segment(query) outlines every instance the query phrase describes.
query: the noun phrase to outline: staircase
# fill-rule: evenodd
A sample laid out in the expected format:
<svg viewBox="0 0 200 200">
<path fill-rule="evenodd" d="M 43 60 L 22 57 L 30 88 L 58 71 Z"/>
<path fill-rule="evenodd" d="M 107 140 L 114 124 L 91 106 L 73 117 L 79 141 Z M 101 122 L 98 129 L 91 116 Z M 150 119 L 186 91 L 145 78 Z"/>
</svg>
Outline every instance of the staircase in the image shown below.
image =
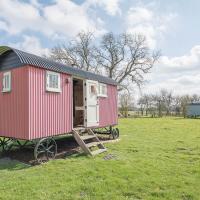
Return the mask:
<svg viewBox="0 0 200 200">
<path fill-rule="evenodd" d="M 90 155 L 94 156 L 96 155 L 104 152 L 107 151 L 103 144 L 101 142 L 91 129 L 87 128 L 83 128 L 82 127 L 78 128 L 74 128 L 73 131 L 73 135 L 75 139 L 85 153 Z"/>
</svg>

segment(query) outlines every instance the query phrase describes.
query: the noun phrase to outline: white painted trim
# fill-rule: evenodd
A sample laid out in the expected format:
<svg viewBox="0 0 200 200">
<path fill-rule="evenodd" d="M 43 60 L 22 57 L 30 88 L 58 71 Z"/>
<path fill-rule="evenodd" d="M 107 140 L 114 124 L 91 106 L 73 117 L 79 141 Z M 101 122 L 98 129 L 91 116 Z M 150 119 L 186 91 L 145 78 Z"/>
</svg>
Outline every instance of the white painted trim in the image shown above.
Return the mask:
<svg viewBox="0 0 200 200">
<path fill-rule="evenodd" d="M 101 97 L 106 97 L 104 98 L 108 97 L 107 92 L 107 84 L 101 83 L 99 83 L 99 86 L 98 91 L 99 89 L 98 96 Z M 101 87 L 104 86 L 106 87 L 106 94 L 101 93 L 102 91 Z"/>
<path fill-rule="evenodd" d="M 85 109 L 84 110 L 84 127 L 87 127 L 87 96 L 86 91 L 87 93 L 86 86 L 87 88 L 86 80 L 86 78 L 83 82 L 83 105 Z"/>
<path fill-rule="evenodd" d="M 11 76 L 11 71 L 8 71 L 3 73 L 2 86 L 3 86 L 2 91 L 3 93 L 10 92 L 11 92 L 11 83 L 12 85 Z M 4 79 L 7 75 L 9 78 L 9 87 L 8 88 L 4 88 L 4 86 L 5 82 L 4 84 L 5 79 Z"/>
<path fill-rule="evenodd" d="M 90 89 L 89 86 L 93 85 L 93 84 L 97 86 L 97 90 L 99 86 L 97 85 L 99 84 L 98 81 L 91 80 L 87 79 L 88 80 L 85 80 L 86 85 L 85 90 L 85 92 L 84 92 L 86 96 L 85 104 L 86 108 L 85 110 L 86 110 L 85 114 L 87 121 L 85 124 L 86 127 L 98 127 L 99 125 L 99 105 L 98 90 L 97 92 L 96 97 L 96 103 L 94 103 L 94 100 L 92 104 L 91 101 L 89 98 Z M 88 111 L 89 107 L 93 107 L 95 106 L 96 108 L 96 121 L 89 121 L 88 116 L 90 116 L 90 112 L 89 114 Z"/>
<path fill-rule="evenodd" d="M 71 100 L 72 104 L 71 108 L 71 112 L 72 116 L 71 114 L 72 120 L 72 131 L 74 127 L 74 117 L 73 116 L 74 112 L 73 105 L 74 107 L 73 98 L 74 95 L 73 92 L 74 94 L 73 89 L 74 86 L 73 81 L 73 76 L 69 77 L 71 78 Z M 65 103 L 66 103 L 66 102 L 65 101 Z"/>
<path fill-rule="evenodd" d="M 51 92 L 56 92 L 60 93 L 61 91 L 61 74 L 56 72 L 50 71 L 46 71 L 46 91 Z M 48 81 L 49 75 L 59 76 L 58 77 L 58 88 L 55 88 L 49 87 L 49 79 Z"/>
<path fill-rule="evenodd" d="M 73 79 L 77 79 L 85 81 L 84 80 L 86 79 L 78 76 L 72 76 Z"/>
</svg>

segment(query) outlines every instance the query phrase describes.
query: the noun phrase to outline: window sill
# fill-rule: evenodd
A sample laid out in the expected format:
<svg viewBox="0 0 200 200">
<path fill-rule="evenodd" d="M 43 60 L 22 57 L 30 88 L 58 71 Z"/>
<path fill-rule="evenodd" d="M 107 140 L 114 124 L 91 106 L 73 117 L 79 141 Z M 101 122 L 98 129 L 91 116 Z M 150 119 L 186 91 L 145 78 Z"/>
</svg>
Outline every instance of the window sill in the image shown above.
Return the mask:
<svg viewBox="0 0 200 200">
<path fill-rule="evenodd" d="M 10 90 L 2 90 L 2 93 L 10 93 L 12 91 Z"/>
<path fill-rule="evenodd" d="M 109 96 L 105 95 L 98 95 L 98 97 L 107 98 Z"/>
<path fill-rule="evenodd" d="M 56 90 L 58 89 L 46 89 L 46 92 L 52 92 L 57 93 L 61 93 L 61 90 L 60 89 Z"/>
</svg>

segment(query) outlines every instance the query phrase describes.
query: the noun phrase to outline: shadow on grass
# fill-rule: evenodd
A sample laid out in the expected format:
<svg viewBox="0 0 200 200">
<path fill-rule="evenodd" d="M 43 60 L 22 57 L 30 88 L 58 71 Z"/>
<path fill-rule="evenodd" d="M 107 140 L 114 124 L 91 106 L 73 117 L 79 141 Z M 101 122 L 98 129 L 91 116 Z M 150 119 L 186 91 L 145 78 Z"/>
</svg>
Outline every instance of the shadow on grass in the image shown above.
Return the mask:
<svg viewBox="0 0 200 200">
<path fill-rule="evenodd" d="M 151 117 L 153 116 L 130 116 L 126 118 L 124 117 L 120 117 L 120 119 L 163 119 L 168 118 L 176 120 L 183 119 L 195 119 L 193 118 L 186 118 L 179 116 L 160 116 L 162 117 L 156 116 Z M 197 117 L 196 119 L 198 119 Z"/>
<path fill-rule="evenodd" d="M 123 119 L 160 119 L 169 118 L 173 120 L 178 120 L 191 119 L 191 120 L 193 119 L 200 120 L 200 117 L 195 117 L 197 118 L 193 117 L 189 117 L 177 116 L 161 116 L 163 117 L 155 116 L 151 117 L 153 116 L 130 116 L 126 118 L 122 117 L 119 118 Z"/>
<path fill-rule="evenodd" d="M 178 117 L 174 117 L 171 119 L 176 120 L 200 120 L 200 118 L 190 118 Z"/>
<path fill-rule="evenodd" d="M 0 170 L 6 170 L 11 171 L 26 169 L 32 166 L 29 165 L 21 162 L 20 162 L 16 160 L 12 160 L 9 158 L 4 157 L 6 158 L 1 158 L 0 161 Z"/>
<path fill-rule="evenodd" d="M 27 168 L 33 166 L 38 165 L 38 164 L 34 157 L 34 148 L 31 148 L 25 147 L 23 148 L 16 148 L 2 154 L 0 150 L 0 170 L 19 170 Z M 79 158 L 87 156 L 86 154 L 82 152 L 79 146 L 72 135 L 67 137 L 60 137 L 56 138 L 57 148 L 57 154 L 55 159 L 62 159 Z M 108 140 L 108 136 L 107 136 L 99 138 L 103 141 Z"/>
<path fill-rule="evenodd" d="M 76 158 L 88 156 L 87 154 L 83 152 L 84 153 L 76 153 L 72 154 L 68 157 L 65 157 L 69 159 L 72 158 Z"/>
<path fill-rule="evenodd" d="M 38 164 L 34 157 L 34 148 L 29 148 L 23 147 L 25 148 L 19 148 L 13 149 L 7 152 L 2 153 L 0 150 L 0 170 L 19 170 L 38 165 Z M 87 155 L 81 152 L 80 151 L 80 147 L 72 136 L 67 136 L 69 137 L 58 137 L 56 140 L 57 145 L 58 149 L 57 150 L 57 154 L 55 159 L 65 159 L 76 158 L 85 156 Z"/>
</svg>

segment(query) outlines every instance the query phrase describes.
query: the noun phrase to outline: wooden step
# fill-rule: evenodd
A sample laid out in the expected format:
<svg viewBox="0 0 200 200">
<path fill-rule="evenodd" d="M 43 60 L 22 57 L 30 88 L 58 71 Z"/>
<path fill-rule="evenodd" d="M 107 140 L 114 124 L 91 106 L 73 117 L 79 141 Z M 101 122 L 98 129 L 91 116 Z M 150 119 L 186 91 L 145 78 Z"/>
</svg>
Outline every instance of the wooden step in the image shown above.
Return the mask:
<svg viewBox="0 0 200 200">
<path fill-rule="evenodd" d="M 74 130 L 73 128 L 73 133 L 74 137 L 78 143 L 85 153 L 93 156 L 106 151 L 106 149 L 99 139 L 94 133 L 92 129 L 76 128 Z M 93 150 L 89 148 L 94 146 L 95 146 L 99 149 L 97 150 L 91 151 Z M 96 140 L 88 143 L 86 143 L 86 140 L 90 140 L 88 139 L 94 139 Z M 83 132 L 87 132 L 89 134 L 85 135 L 82 135 Z"/>
<path fill-rule="evenodd" d="M 86 145 L 88 148 L 96 146 L 102 144 L 99 142 L 90 142 L 92 143 L 87 143 Z"/>
<path fill-rule="evenodd" d="M 99 149 L 91 152 L 91 153 L 94 157 L 96 155 L 104 152 L 108 150 L 105 148 L 103 149 Z"/>
<path fill-rule="evenodd" d="M 85 136 L 81 136 L 79 137 L 83 140 L 86 140 L 94 138 L 96 138 L 96 136 L 94 135 L 83 135 Z"/>
<path fill-rule="evenodd" d="M 86 129 L 82 127 L 77 127 L 73 129 L 76 131 L 81 131 L 79 132 L 86 131 Z"/>
</svg>

